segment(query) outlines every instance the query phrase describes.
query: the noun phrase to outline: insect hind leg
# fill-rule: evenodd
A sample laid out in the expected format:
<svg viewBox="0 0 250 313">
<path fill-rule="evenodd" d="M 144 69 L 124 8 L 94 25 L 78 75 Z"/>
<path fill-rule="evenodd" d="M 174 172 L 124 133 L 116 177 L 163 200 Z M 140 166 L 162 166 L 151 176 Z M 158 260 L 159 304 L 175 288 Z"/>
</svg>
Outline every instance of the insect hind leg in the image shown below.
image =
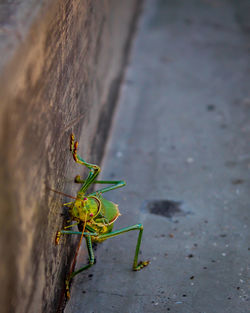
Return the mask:
<svg viewBox="0 0 250 313">
<path fill-rule="evenodd" d="M 90 235 L 86 235 L 85 240 L 86 238 L 86 243 L 88 251 L 89 259 L 89 263 L 81 268 L 71 273 L 66 280 L 65 283 L 67 297 L 69 300 L 70 296 L 70 282 L 74 276 L 75 276 L 85 270 L 89 268 L 93 265 L 95 264 L 95 260 L 94 255 L 92 244 L 91 236 Z"/>
<path fill-rule="evenodd" d="M 75 141 L 75 137 L 74 134 L 71 134 L 70 143 L 70 150 L 72 153 L 73 157 L 75 161 L 76 162 L 87 167 L 91 170 L 95 171 L 99 173 L 100 171 L 100 167 L 97 165 L 90 163 L 87 162 L 79 156 L 77 152 L 78 146 L 78 141 Z"/>
<path fill-rule="evenodd" d="M 78 155 L 77 151 L 78 145 L 78 141 L 75 141 L 75 138 L 73 134 L 72 133 L 70 140 L 70 149 L 72 153 L 74 160 L 78 163 L 85 166 L 90 169 L 90 171 L 87 178 L 84 182 L 84 183 L 79 192 L 79 193 L 84 194 L 85 192 L 92 183 L 93 183 L 100 172 L 101 170 L 99 166 L 94 164 L 89 163 L 87 162 Z"/>
<path fill-rule="evenodd" d="M 134 253 L 133 269 L 134 271 L 138 271 L 145 267 L 150 263 L 147 259 L 147 261 L 142 261 L 138 263 L 138 257 L 140 249 L 141 242 L 143 231 L 143 225 L 141 224 L 138 224 L 128 227 L 106 234 L 98 236 L 98 239 L 100 239 L 104 240 L 121 234 L 134 230 L 139 230 L 136 247 L 135 254 Z"/>
</svg>

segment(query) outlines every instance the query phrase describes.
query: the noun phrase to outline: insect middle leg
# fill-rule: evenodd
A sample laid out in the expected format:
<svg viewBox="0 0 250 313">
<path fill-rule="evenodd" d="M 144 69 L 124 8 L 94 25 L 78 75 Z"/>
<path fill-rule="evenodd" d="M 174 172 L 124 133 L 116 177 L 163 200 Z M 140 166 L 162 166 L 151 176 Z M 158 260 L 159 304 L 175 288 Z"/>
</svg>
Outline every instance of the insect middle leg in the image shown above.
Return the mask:
<svg viewBox="0 0 250 313">
<path fill-rule="evenodd" d="M 136 246 L 133 264 L 133 270 L 136 271 L 140 270 L 145 267 L 149 264 L 149 261 L 143 261 L 138 263 L 138 256 L 140 249 L 141 242 L 143 231 L 143 225 L 141 224 L 137 224 L 135 225 L 118 230 L 107 234 L 101 235 L 98 236 L 98 240 L 104 240 L 121 234 L 134 230 L 139 230 L 139 233 Z"/>
<path fill-rule="evenodd" d="M 102 193 L 117 189 L 125 186 L 126 184 L 126 182 L 122 180 L 120 181 L 112 181 L 106 180 L 108 181 L 100 180 L 96 180 L 92 183 L 97 184 L 112 184 L 112 186 L 105 187 L 94 192 L 88 195 L 92 196 L 94 195 L 95 197 L 98 193 Z M 78 174 L 75 178 L 75 182 L 78 183 L 84 183 L 87 181 L 82 179 L 81 178 Z"/>
</svg>

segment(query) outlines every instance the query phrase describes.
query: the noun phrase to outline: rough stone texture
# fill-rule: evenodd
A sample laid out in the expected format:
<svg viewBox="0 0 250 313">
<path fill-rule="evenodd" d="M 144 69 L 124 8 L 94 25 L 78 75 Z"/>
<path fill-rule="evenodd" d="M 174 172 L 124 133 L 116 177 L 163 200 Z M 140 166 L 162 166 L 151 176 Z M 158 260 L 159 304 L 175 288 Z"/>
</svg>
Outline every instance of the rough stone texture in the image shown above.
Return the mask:
<svg viewBox="0 0 250 313">
<path fill-rule="evenodd" d="M 1 292 L 0 305 L 2 313 L 12 312 L 54 312 L 58 304 L 64 279 L 69 267 L 72 247 L 76 242 L 71 238 L 62 240 L 62 245 L 54 246 L 55 232 L 63 226 L 62 205 L 66 198 L 49 191 L 48 186 L 63 192 L 74 194 L 73 177 L 76 173 L 82 173 L 83 169 L 73 163 L 69 150 L 69 137 L 72 130 L 80 140 L 80 150 L 85 159 L 100 163 L 126 56 L 126 52 L 139 0 L 118 1 L 114 0 L 100 1 L 75 0 L 53 1 L 31 1 L 2 1 L 0 5 L 0 93 L 1 97 L 0 112 L 0 141 L 1 145 L 0 162 L 0 195 L 1 203 L 0 226 L 0 270 Z"/>
</svg>

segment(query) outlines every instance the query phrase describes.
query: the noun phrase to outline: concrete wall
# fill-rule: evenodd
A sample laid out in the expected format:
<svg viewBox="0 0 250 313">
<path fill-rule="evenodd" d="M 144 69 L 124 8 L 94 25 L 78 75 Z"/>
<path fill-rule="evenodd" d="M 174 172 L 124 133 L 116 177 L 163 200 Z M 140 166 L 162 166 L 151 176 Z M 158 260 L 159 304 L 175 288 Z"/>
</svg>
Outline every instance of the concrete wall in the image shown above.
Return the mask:
<svg viewBox="0 0 250 313">
<path fill-rule="evenodd" d="M 55 312 L 57 307 L 76 242 L 74 238 L 64 238 L 59 246 L 54 245 L 56 231 L 61 228 L 64 222 L 62 204 L 67 199 L 50 191 L 46 186 L 74 195 L 78 187 L 73 184 L 73 175 L 86 173 L 83 168 L 74 163 L 69 152 L 69 137 L 72 130 L 80 140 L 80 152 L 88 161 L 100 163 L 105 144 L 125 60 L 127 49 L 139 4 L 138 0 L 119 1 L 115 0 L 98 1 L 76 0 L 65 0 L 43 1 L 31 0 L 27 1 L 13 1 L 0 4 L 0 142 L 1 146 L 0 159 L 0 233 L 0 278 L 1 284 L 0 305 L 2 313 L 11 312 L 28 313 Z"/>
</svg>

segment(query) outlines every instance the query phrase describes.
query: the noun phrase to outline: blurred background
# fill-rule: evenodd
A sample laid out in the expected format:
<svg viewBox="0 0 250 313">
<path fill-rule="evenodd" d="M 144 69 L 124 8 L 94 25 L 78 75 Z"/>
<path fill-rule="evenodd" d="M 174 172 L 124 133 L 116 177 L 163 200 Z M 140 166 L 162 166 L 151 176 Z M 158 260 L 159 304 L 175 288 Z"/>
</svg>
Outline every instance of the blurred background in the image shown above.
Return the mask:
<svg viewBox="0 0 250 313">
<path fill-rule="evenodd" d="M 132 313 L 149 312 L 200 313 L 249 312 L 250 291 L 249 268 L 250 243 L 249 239 L 250 107 L 250 2 L 246 0 L 172 0 L 40 1 L 1 1 L 0 6 L 0 79 L 1 111 L 0 118 L 1 164 L 0 168 L 1 226 L 0 246 L 1 312 L 77 312 L 92 313 L 111 312 Z M 150 260 L 150 265 L 139 272 L 131 271 L 137 233 L 132 232 L 107 240 L 95 248 L 96 263 L 91 269 L 76 276 L 72 284 L 71 299 L 66 303 L 63 295 L 65 278 L 69 270 L 79 238 L 73 236 L 62 239 L 58 247 L 54 243 L 56 231 L 66 224 L 62 204 L 68 200 L 64 196 L 51 192 L 51 188 L 74 196 L 79 188 L 73 181 L 76 174 L 87 175 L 87 170 L 74 163 L 69 151 L 69 137 L 73 131 L 79 141 L 79 154 L 89 162 L 102 165 L 101 178 L 107 180 L 126 180 L 127 187 L 104 194 L 108 199 L 118 203 L 121 215 L 113 228 L 118 229 L 140 223 L 145 225 L 140 255 L 141 260 Z M 88 263 L 86 249 L 83 243 L 76 267 Z"/>
</svg>

